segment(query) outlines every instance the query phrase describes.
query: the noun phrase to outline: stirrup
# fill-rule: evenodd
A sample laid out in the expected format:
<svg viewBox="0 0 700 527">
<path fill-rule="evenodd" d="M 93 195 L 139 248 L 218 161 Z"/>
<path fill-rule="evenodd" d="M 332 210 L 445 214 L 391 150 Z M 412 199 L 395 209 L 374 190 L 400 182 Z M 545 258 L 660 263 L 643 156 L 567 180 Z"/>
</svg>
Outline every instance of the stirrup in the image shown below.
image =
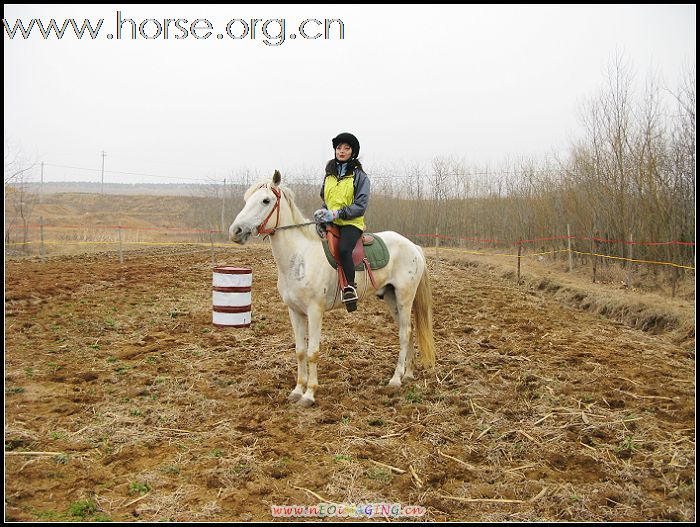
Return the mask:
<svg viewBox="0 0 700 527">
<path fill-rule="evenodd" d="M 356 288 L 351 285 L 347 285 L 343 290 L 342 295 L 342 303 L 356 302 L 358 299 Z"/>
<path fill-rule="evenodd" d="M 348 285 L 343 291 L 342 296 L 342 300 L 348 312 L 353 312 L 357 310 L 357 302 L 358 298 L 356 288 L 352 286 Z"/>
</svg>

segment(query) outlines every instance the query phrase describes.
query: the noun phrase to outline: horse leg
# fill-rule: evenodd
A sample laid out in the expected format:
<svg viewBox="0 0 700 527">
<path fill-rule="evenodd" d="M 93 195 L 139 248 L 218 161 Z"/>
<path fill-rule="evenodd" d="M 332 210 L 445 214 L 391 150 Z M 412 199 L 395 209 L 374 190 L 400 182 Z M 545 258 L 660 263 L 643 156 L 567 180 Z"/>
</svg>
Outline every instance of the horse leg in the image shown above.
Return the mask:
<svg viewBox="0 0 700 527">
<path fill-rule="evenodd" d="M 318 386 L 317 371 L 317 364 L 319 352 L 322 321 L 322 311 L 310 309 L 307 316 L 308 322 L 308 347 L 307 351 L 308 371 L 308 379 L 305 393 L 297 404 L 303 407 L 311 407 L 315 402 L 315 392 Z"/>
<path fill-rule="evenodd" d="M 297 381 L 295 389 L 288 395 L 288 401 L 293 402 L 299 401 L 302 397 L 305 388 L 306 388 L 308 376 L 306 355 L 307 351 L 307 318 L 304 314 L 298 313 L 290 308 L 289 314 L 295 336 L 296 344 L 296 355 L 298 367 Z"/>
<path fill-rule="evenodd" d="M 411 330 L 408 352 L 406 359 L 406 368 L 405 373 L 402 378 L 403 381 L 410 381 L 415 379 L 413 370 L 415 355 L 414 333 Z"/>
<path fill-rule="evenodd" d="M 409 381 L 415 379 L 413 370 L 415 355 L 415 349 L 414 334 L 411 330 L 407 354 L 405 361 L 405 373 L 401 378 L 402 381 Z M 397 302 L 394 287 L 389 287 L 384 294 L 384 299 L 387 303 L 390 312 L 395 321 L 400 325 Z"/>
<path fill-rule="evenodd" d="M 402 302 L 402 295 L 393 288 L 387 288 L 384 298 L 394 319 L 399 324 L 399 332 L 400 350 L 398 362 L 393 376 L 389 383 L 390 387 L 400 387 L 404 372 L 411 375 L 407 380 L 413 378 L 412 365 L 412 361 L 414 354 L 412 337 L 411 332 L 411 317 L 410 302 L 406 308 L 406 302 Z"/>
</svg>

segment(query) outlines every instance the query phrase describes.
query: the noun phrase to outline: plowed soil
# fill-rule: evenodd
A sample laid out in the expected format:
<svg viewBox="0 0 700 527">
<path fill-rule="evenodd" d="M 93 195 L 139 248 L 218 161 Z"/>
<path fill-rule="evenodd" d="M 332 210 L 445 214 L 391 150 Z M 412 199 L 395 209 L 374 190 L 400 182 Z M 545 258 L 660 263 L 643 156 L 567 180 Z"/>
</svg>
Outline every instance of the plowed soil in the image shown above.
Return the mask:
<svg viewBox="0 0 700 527">
<path fill-rule="evenodd" d="M 297 378 L 293 336 L 286 309 L 276 289 L 276 267 L 268 246 L 259 245 L 221 252 L 217 262 L 253 268 L 253 323 L 250 329 L 218 329 L 211 325 L 211 258 L 207 251 L 156 249 L 128 254 L 123 265 L 107 254 L 6 261 L 5 291 L 5 482 L 6 520 L 223 521 L 273 521 L 272 505 L 399 503 L 426 508 L 417 521 L 654 521 L 695 519 L 695 420 L 694 353 L 659 335 L 651 335 L 563 305 L 544 292 L 509 283 L 480 269 L 431 262 L 437 363 L 434 372 L 418 369 L 415 380 L 395 391 L 387 387 L 398 357 L 398 331 L 385 306 L 376 297 L 363 301 L 355 314 L 336 311 L 325 314 L 316 406 L 306 410 L 285 401 Z"/>
</svg>

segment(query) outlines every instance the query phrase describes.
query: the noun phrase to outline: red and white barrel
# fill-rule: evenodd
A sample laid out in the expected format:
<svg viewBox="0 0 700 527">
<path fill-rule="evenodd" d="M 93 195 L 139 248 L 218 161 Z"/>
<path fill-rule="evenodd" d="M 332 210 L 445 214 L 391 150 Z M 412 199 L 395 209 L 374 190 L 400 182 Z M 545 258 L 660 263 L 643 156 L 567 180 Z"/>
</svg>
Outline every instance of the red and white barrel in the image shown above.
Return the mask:
<svg viewBox="0 0 700 527">
<path fill-rule="evenodd" d="M 247 268 L 224 266 L 214 267 L 213 274 L 213 324 L 218 327 L 249 327 L 251 323 L 252 299 L 252 270 Z"/>
</svg>

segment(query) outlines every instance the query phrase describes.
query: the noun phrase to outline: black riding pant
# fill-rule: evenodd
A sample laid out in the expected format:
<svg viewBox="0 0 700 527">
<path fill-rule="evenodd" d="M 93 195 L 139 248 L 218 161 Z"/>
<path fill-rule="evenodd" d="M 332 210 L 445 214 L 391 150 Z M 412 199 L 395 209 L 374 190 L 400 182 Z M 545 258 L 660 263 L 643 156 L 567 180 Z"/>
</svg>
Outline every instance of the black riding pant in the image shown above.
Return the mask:
<svg viewBox="0 0 700 527">
<path fill-rule="evenodd" d="M 361 236 L 363 232 L 358 228 L 352 225 L 347 225 L 343 226 L 339 226 L 340 231 L 339 254 L 342 267 L 346 278 L 349 284 L 355 284 L 355 269 L 353 264 L 352 253 L 355 246 L 358 240 Z"/>
</svg>

